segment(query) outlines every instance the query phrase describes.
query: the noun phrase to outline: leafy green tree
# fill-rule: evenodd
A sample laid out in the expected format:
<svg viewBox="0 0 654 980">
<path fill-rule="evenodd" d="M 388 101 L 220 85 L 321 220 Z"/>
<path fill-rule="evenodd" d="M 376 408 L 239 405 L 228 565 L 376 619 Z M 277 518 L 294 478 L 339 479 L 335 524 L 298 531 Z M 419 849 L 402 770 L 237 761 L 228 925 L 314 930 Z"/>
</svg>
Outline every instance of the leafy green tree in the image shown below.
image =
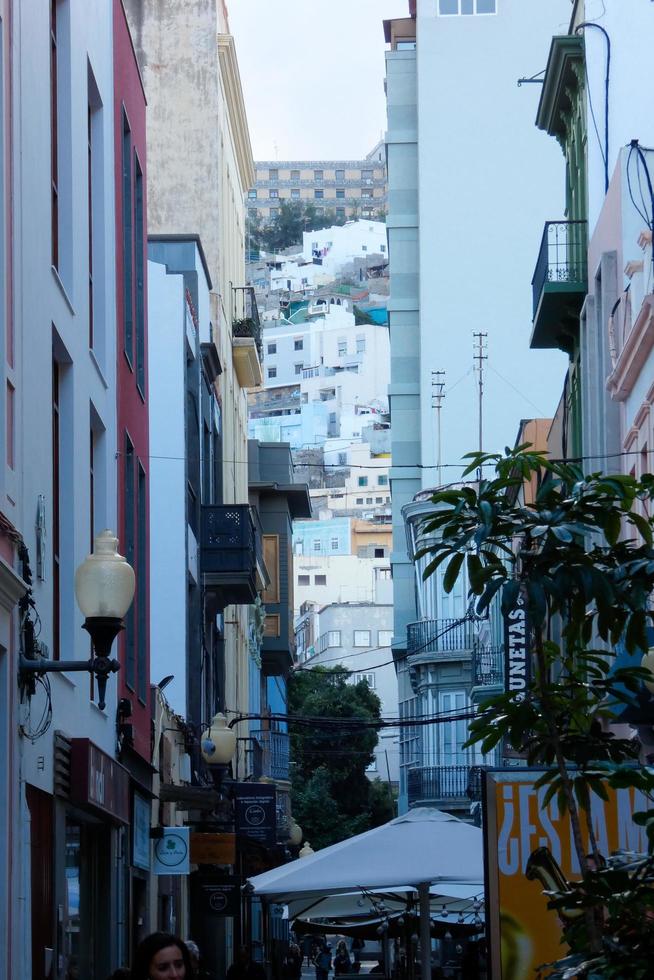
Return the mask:
<svg viewBox="0 0 654 980">
<path fill-rule="evenodd" d="M 452 590 L 465 562 L 478 613 L 484 613 L 497 595 L 505 615 L 526 600 L 532 626 L 533 680 L 525 692 L 508 692 L 486 701 L 470 727 L 470 744 L 479 743 L 485 753 L 504 740 L 532 765 L 546 769 L 537 785 L 547 786 L 544 803 L 556 796 L 561 813 L 569 812 L 582 879 L 547 894 L 567 925 L 564 934 L 572 955 L 549 968 L 548 977 L 649 978 L 654 950 L 654 812 L 636 814 L 635 821 L 647 827 L 649 854 L 605 862 L 599 852 L 590 814 L 591 793 L 606 799 L 606 785 L 617 789 L 633 785 L 653 800 L 654 776 L 639 763 L 639 742 L 615 736 L 609 726 L 627 706 L 641 710 L 642 684 L 653 675 L 639 665 L 647 647 L 646 626 L 652 615 L 649 604 L 654 584 L 653 518 L 648 516 L 654 494 L 654 476 L 584 474 L 578 465 L 553 462 L 523 446 L 498 454 L 470 454 L 466 474 L 494 470 L 494 477 L 434 494 L 435 509 L 423 525 L 427 543 L 422 553 L 431 555 L 425 577 L 446 561 L 443 588 Z M 523 505 L 515 492 L 532 477 L 541 482 L 534 504 Z M 617 668 L 614 649 L 620 640 L 634 659 L 632 666 Z M 555 622 L 559 627 L 560 643 L 551 640 Z"/>
<path fill-rule="evenodd" d="M 318 214 L 314 204 L 299 201 L 281 200 L 278 212 L 272 221 L 264 223 L 259 215 L 252 217 L 248 215 L 246 232 L 247 248 L 250 253 L 262 251 L 281 251 L 294 245 L 301 245 L 304 231 L 317 230 L 334 225 L 341 225 L 345 223 L 345 219 L 337 217 L 334 209 L 326 208 L 322 214 Z"/>
<path fill-rule="evenodd" d="M 315 719 L 315 723 L 295 722 L 290 725 L 292 770 L 292 806 L 294 816 L 314 848 L 323 847 L 386 822 L 393 817 L 393 807 L 388 788 L 378 781 L 372 784 L 366 775 L 366 767 L 373 761 L 381 709 L 379 698 L 365 682 L 349 683 L 349 671 L 340 666 L 333 668 L 320 667 L 297 671 L 289 681 L 288 696 L 289 713 L 304 719 Z M 340 724 L 333 724 L 332 719 L 340 719 Z M 361 721 L 370 726 L 362 728 Z"/>
</svg>

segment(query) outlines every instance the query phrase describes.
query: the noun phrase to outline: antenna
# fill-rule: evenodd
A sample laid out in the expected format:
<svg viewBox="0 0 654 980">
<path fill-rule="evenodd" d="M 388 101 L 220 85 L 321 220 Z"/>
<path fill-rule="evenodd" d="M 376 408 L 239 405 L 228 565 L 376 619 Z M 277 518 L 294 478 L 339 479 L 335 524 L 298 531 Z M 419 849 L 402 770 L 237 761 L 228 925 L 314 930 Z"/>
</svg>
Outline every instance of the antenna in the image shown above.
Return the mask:
<svg viewBox="0 0 654 980">
<path fill-rule="evenodd" d="M 473 339 L 474 347 L 473 360 L 476 362 L 475 369 L 478 373 L 478 426 L 479 452 L 483 452 L 483 362 L 488 359 L 487 351 L 488 349 L 488 334 L 482 331 L 473 333 Z M 478 470 L 478 479 L 482 478 L 481 465 Z"/>
<path fill-rule="evenodd" d="M 441 442 L 441 413 L 442 403 L 445 396 L 444 388 L 445 384 L 445 370 L 438 371 L 432 370 L 432 408 L 435 408 L 437 416 L 437 462 L 438 486 L 442 486 Z"/>
</svg>

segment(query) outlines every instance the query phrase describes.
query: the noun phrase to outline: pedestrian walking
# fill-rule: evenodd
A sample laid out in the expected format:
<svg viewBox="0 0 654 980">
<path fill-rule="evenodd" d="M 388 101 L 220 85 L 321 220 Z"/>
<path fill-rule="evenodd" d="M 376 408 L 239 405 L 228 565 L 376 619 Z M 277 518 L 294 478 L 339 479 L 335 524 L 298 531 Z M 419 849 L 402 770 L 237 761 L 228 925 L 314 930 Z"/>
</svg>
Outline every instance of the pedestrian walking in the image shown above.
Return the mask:
<svg viewBox="0 0 654 980">
<path fill-rule="evenodd" d="M 261 963 L 253 960 L 249 947 L 245 946 L 241 946 L 238 951 L 237 958 L 227 971 L 226 976 L 226 980 L 267 980 L 265 971 Z"/>
<path fill-rule="evenodd" d="M 351 944 L 352 964 L 352 972 L 357 974 L 360 972 L 361 962 L 361 954 L 366 942 L 358 937 L 354 937 Z"/>
<path fill-rule="evenodd" d="M 298 945 L 294 943 L 290 943 L 286 953 L 282 961 L 282 976 L 283 980 L 300 980 L 302 971 L 303 955 Z"/>
<path fill-rule="evenodd" d="M 168 933 L 156 932 L 145 938 L 138 946 L 135 954 L 130 976 L 131 980 L 195 980 L 190 954 L 184 942 L 174 935 Z"/>
<path fill-rule="evenodd" d="M 189 952 L 194 973 L 195 980 L 215 980 L 214 976 L 204 965 L 199 947 L 193 940 L 186 940 L 185 943 Z"/>
<path fill-rule="evenodd" d="M 328 976 L 332 966 L 331 944 L 325 942 L 320 948 L 313 960 L 315 968 L 315 972 L 316 980 L 328 980 Z"/>
<path fill-rule="evenodd" d="M 344 940 L 340 940 L 337 945 L 336 949 L 336 953 L 334 957 L 334 976 L 343 976 L 352 972 L 352 962 Z"/>
</svg>

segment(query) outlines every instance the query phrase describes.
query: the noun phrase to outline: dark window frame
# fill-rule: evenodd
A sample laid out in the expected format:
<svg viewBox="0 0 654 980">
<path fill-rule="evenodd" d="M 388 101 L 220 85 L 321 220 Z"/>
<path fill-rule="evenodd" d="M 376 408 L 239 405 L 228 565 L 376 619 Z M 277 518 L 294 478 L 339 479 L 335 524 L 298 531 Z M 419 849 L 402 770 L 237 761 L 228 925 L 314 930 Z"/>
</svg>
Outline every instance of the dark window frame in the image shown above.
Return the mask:
<svg viewBox="0 0 654 980">
<path fill-rule="evenodd" d="M 123 105 L 122 116 L 123 129 L 122 136 L 122 252 L 123 280 L 123 350 L 129 366 L 133 371 L 134 353 L 134 324 L 133 253 L 133 208 L 132 191 L 133 187 L 132 172 L 132 137 L 127 114 Z"/>
</svg>

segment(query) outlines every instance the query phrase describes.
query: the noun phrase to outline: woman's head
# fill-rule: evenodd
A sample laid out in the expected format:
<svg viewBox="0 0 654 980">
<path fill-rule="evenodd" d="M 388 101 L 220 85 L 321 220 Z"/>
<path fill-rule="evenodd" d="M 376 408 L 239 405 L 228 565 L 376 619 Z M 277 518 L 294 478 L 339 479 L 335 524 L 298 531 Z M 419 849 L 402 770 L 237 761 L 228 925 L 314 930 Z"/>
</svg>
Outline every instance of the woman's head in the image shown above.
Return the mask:
<svg viewBox="0 0 654 980">
<path fill-rule="evenodd" d="M 187 948 L 183 941 L 171 934 L 158 932 L 146 937 L 139 945 L 135 954 L 131 975 L 131 980 L 193 980 L 193 970 L 189 953 Z"/>
<path fill-rule="evenodd" d="M 347 953 L 347 948 L 346 944 L 344 940 L 340 940 L 337 945 L 337 953 L 341 954 L 343 953 Z"/>
</svg>

